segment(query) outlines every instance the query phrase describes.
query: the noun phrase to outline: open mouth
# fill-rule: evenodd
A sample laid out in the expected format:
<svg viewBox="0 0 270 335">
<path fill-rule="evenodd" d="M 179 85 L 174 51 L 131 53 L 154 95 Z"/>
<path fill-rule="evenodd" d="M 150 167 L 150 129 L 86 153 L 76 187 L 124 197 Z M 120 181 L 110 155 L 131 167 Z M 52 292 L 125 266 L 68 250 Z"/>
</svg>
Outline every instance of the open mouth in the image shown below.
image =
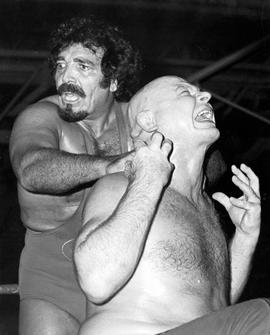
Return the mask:
<svg viewBox="0 0 270 335">
<path fill-rule="evenodd" d="M 80 96 L 76 94 L 69 92 L 63 92 L 61 96 L 64 102 L 70 104 L 72 104 L 78 102 L 80 100 Z"/>
<path fill-rule="evenodd" d="M 196 115 L 195 120 L 198 122 L 211 122 L 215 124 L 215 120 L 214 115 L 212 108 L 208 107 L 208 106 L 199 111 L 200 112 Z"/>
</svg>

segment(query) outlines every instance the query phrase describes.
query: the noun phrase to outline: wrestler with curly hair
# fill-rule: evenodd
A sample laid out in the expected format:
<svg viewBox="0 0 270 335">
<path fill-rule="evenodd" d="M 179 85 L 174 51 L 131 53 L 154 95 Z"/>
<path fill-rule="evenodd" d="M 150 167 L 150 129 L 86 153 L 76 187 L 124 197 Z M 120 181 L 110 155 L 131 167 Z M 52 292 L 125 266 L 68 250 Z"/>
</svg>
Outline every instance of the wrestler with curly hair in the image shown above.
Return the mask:
<svg viewBox="0 0 270 335">
<path fill-rule="evenodd" d="M 136 90 L 139 82 L 138 78 L 141 68 L 141 60 L 138 51 L 132 47 L 119 29 L 91 15 L 91 18 L 73 18 L 62 24 L 56 29 L 51 38 L 51 53 L 49 61 L 58 94 L 44 99 L 27 107 L 16 119 L 10 141 L 10 154 L 12 165 L 18 181 L 18 194 L 22 221 L 26 228 L 25 245 L 21 254 L 19 274 L 20 310 L 19 335 L 58 335 L 77 334 L 80 324 L 85 318 L 86 299 L 77 282 L 72 259 L 74 241 L 81 227 L 81 205 L 85 194 L 97 179 L 107 174 L 123 170 L 126 161 L 130 156 L 129 136 L 127 122 L 127 101 Z"/>
</svg>

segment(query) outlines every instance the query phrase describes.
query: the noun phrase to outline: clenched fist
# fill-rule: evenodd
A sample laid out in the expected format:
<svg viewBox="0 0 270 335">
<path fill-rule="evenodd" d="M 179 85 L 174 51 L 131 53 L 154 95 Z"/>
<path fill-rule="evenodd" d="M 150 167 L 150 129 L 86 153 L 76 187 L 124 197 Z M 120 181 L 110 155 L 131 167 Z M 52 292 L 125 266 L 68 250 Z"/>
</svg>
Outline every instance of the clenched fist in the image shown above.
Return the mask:
<svg viewBox="0 0 270 335">
<path fill-rule="evenodd" d="M 172 173 L 174 167 L 169 158 L 171 153 L 173 149 L 173 145 L 171 141 L 167 139 L 159 132 L 155 132 L 150 139 L 149 143 L 141 142 L 135 143 L 135 154 L 133 160 L 127 161 L 126 164 L 125 173 L 128 178 L 132 180 L 139 180 L 143 179 L 145 183 L 156 183 L 165 186 L 168 182 Z"/>
</svg>

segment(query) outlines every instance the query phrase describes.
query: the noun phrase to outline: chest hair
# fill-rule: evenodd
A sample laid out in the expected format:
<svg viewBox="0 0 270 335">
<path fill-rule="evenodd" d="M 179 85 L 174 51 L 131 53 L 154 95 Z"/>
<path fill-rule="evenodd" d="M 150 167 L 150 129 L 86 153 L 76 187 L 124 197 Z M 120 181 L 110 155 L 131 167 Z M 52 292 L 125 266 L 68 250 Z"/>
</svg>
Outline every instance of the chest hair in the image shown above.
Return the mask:
<svg viewBox="0 0 270 335">
<path fill-rule="evenodd" d="M 223 278 L 228 277 L 228 261 L 227 244 L 223 233 L 220 226 L 218 216 L 209 200 L 199 207 L 194 206 L 187 199 L 175 192 L 170 190 L 165 193 L 158 214 L 158 222 L 162 224 L 167 231 L 158 242 L 154 244 L 149 255 L 155 259 L 154 261 L 161 271 L 170 271 L 176 274 L 181 272 L 181 277 L 185 276 L 190 277 L 195 276 L 203 279 L 220 281 L 218 277 Z"/>
</svg>

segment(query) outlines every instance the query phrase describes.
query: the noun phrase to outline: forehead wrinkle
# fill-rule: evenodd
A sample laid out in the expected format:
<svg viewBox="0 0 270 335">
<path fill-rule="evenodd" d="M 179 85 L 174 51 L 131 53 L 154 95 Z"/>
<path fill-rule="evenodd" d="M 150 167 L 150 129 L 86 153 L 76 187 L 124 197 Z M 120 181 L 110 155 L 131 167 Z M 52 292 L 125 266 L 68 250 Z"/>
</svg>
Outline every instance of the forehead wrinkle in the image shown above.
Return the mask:
<svg viewBox="0 0 270 335">
<path fill-rule="evenodd" d="M 173 76 L 165 76 L 156 79 L 149 83 L 145 86 L 131 99 L 130 106 L 132 118 L 135 119 L 137 114 L 141 111 L 145 111 L 150 110 L 154 112 L 161 110 L 167 106 L 178 96 L 178 92 L 180 87 L 194 87 L 183 79 L 179 77 Z"/>
</svg>

